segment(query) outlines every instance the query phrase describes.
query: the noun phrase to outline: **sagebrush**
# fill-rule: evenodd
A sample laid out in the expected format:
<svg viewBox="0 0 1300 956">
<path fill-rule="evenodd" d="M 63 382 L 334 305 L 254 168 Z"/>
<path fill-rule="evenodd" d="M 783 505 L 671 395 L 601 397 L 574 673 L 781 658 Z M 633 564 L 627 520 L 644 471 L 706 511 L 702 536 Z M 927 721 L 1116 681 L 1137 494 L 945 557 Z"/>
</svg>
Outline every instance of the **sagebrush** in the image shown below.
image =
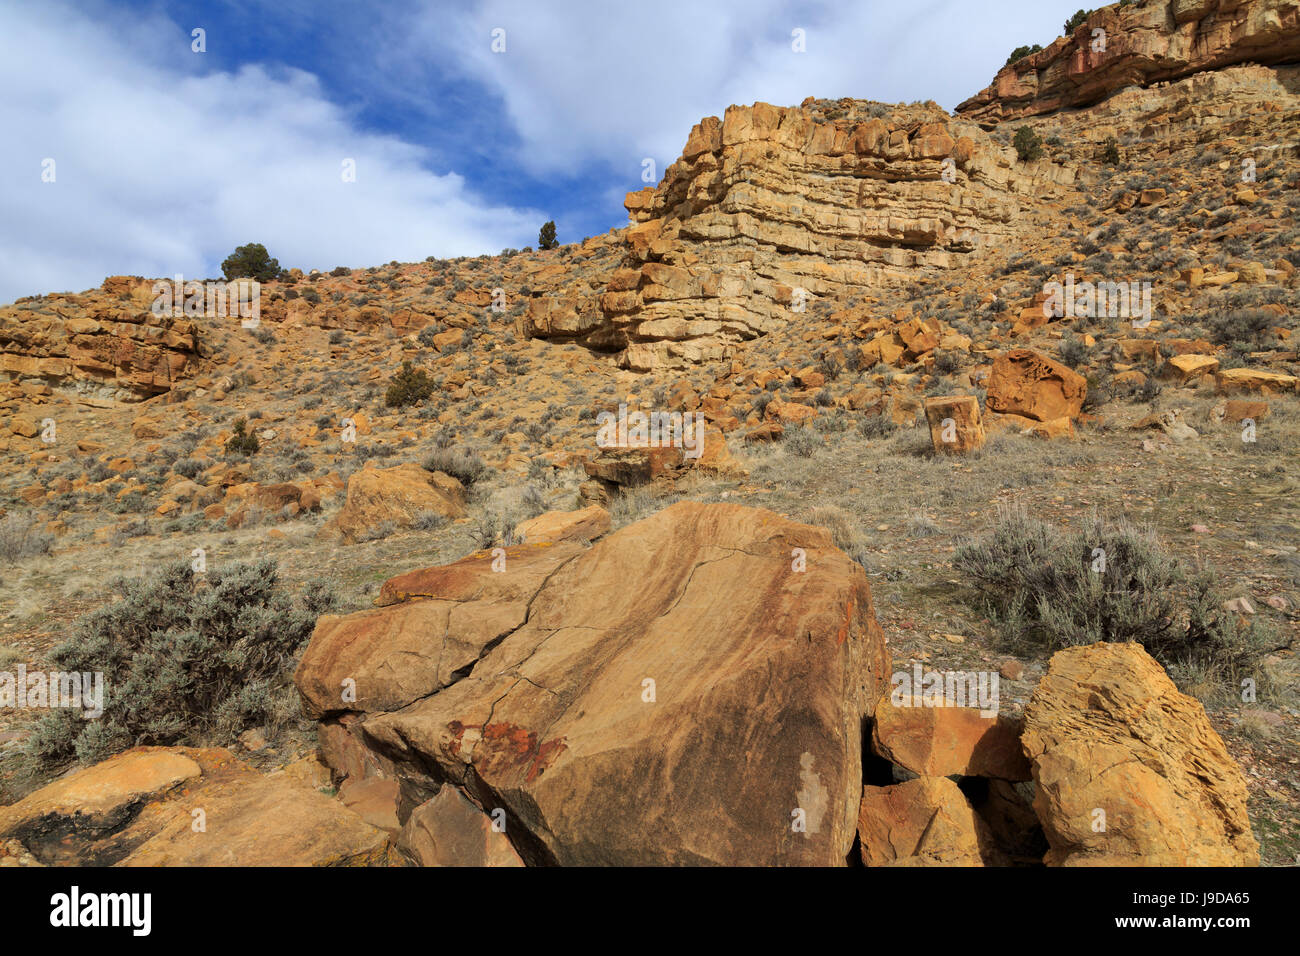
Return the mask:
<svg viewBox="0 0 1300 956">
<path fill-rule="evenodd" d="M 58 710 L 42 718 L 27 751 L 41 763 L 56 764 L 73 757 L 92 763 L 133 745 L 226 744 L 245 729 L 265 723 L 292 690 L 290 675 L 295 653 L 309 637 L 318 616 L 332 606 L 332 596 L 319 584 L 307 588 L 299 602 L 292 601 L 279 582 L 276 563 L 269 559 L 196 574 L 187 562 L 170 563 L 151 576 L 117 581 L 112 584 L 120 599 L 79 619 L 70 638 L 53 649 L 50 660 L 56 670 L 103 673 L 105 689 L 104 714 L 88 721 L 75 710 Z"/>
<path fill-rule="evenodd" d="M 1270 635 L 1267 625 L 1256 623 L 1241 627 L 1235 615 L 1223 610 L 1224 597 L 1213 572 L 1188 566 L 1162 547 L 1152 531 L 1137 528 L 1125 521 L 1109 522 L 1095 516 L 1076 529 L 1063 530 L 1027 515 L 1021 508 L 1003 508 L 989 534 L 958 546 L 953 565 L 975 585 L 984 608 L 1005 644 L 1016 649 L 1043 648 L 1051 650 L 1100 642 L 1138 642 L 1177 679 L 1212 675 L 1221 692 L 1237 686 L 1243 677 L 1257 677 L 1257 663 Z"/>
</svg>

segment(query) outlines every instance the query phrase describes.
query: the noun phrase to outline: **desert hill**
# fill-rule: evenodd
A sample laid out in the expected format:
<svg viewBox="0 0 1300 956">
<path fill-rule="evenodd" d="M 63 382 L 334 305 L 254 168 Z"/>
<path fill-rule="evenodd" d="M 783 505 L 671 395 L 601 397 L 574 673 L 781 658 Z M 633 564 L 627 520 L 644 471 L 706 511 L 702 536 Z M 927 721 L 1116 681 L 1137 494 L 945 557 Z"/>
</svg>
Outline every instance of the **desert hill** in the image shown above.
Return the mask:
<svg viewBox="0 0 1300 956">
<path fill-rule="evenodd" d="M 1300 606 L 1300 345 L 1300 4 L 1291 0 L 1176 0 L 1105 6 L 1042 50 L 1017 58 L 952 115 L 935 104 L 809 99 L 796 106 L 736 105 L 695 125 L 659 185 L 627 194 L 628 227 L 566 246 L 463 259 L 295 270 L 262 284 L 259 319 L 157 313 L 153 278 L 117 276 L 84 293 L 50 293 L 0 307 L 0 554 L 0 671 L 90 670 L 117 638 L 139 642 L 139 666 L 115 659 L 113 674 L 158 706 L 109 713 L 94 735 L 15 707 L 0 714 L 0 863 L 824 864 L 1289 865 L 1300 851 L 1300 686 L 1294 654 Z M 199 634 L 218 645 L 231 635 L 207 594 L 248 602 L 275 652 L 239 642 L 203 721 L 168 721 L 198 699 L 155 676 Z M 914 671 L 998 676 L 999 717 L 890 701 L 891 678 Z M 601 447 L 600 422 L 628 412 L 699 417 L 700 449 Z M 238 822 L 221 842 L 191 835 L 181 789 L 196 790 Z M 192 561 L 160 590 L 107 588 L 117 574 L 148 580 Z M 1088 766 L 1100 753 L 1124 786 L 1097 783 Z M 319 840 L 292 840 L 296 813 L 311 815 Z M 177 603 L 184 611 L 161 638 L 149 622 Z M 1092 828 L 1095 807 L 1108 806 L 1109 829 Z M 270 558 L 256 573 L 217 570 Z"/>
</svg>

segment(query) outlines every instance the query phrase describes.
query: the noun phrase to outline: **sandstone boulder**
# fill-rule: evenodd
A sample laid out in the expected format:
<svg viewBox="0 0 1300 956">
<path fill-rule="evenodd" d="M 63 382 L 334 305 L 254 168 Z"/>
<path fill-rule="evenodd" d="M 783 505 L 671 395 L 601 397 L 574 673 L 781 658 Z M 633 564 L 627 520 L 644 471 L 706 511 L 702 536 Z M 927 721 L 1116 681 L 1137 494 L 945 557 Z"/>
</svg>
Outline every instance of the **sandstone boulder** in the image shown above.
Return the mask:
<svg viewBox="0 0 1300 956">
<path fill-rule="evenodd" d="M 1067 367 L 1034 350 L 1017 347 L 995 358 L 988 381 L 986 402 L 990 411 L 1023 416 L 1039 422 L 1047 422 L 1063 418 L 1072 419 L 1079 414 L 1088 389 L 1085 379 Z"/>
<path fill-rule="evenodd" d="M 383 864 L 389 860 L 389 837 L 319 791 L 298 785 L 290 775 L 262 776 L 223 749 L 175 748 L 136 748 L 50 784 L 12 807 L 0 808 L 0 839 L 19 840 L 42 864 L 86 866 L 310 866 Z"/>
<path fill-rule="evenodd" d="M 611 526 L 611 517 L 606 509 L 598 505 L 592 505 L 580 510 L 568 512 L 557 511 L 547 512 L 517 524 L 515 531 L 517 540 L 526 543 L 552 543 L 566 541 L 592 541 L 607 533 Z"/>
<path fill-rule="evenodd" d="M 520 867 L 524 864 L 503 830 L 494 828 L 492 819 L 468 800 L 454 786 L 444 786 L 438 795 L 412 811 L 398 839 L 397 848 L 415 865 L 433 867 Z"/>
<path fill-rule="evenodd" d="M 651 483 L 659 479 L 674 477 L 684 469 L 688 460 L 680 447 L 666 446 L 662 447 L 636 448 L 613 447 L 604 449 L 595 457 L 583 463 L 584 469 L 589 476 L 611 486 L 634 487 Z"/>
<path fill-rule="evenodd" d="M 1242 392 L 1258 392 L 1266 395 L 1276 393 L 1295 392 L 1300 391 L 1300 378 L 1286 374 L 1263 369 L 1243 368 L 1221 370 L 1214 375 L 1218 390 L 1225 393 Z"/>
<path fill-rule="evenodd" d="M 56 780 L 13 805 L 0 808 L 0 836 L 13 836 L 27 826 L 33 826 L 48 818 L 68 818 L 87 827 L 110 827 L 129 816 L 140 802 L 172 790 L 199 776 L 201 772 L 199 764 L 185 754 L 164 748 L 144 747 L 125 752 Z"/>
<path fill-rule="evenodd" d="M 601 540 L 547 576 L 527 605 L 526 619 L 451 684 L 396 711 L 366 715 L 352 739 L 391 760 L 406 789 L 429 791 L 429 772 L 460 787 L 478 806 L 504 809 L 510 841 L 529 864 L 842 864 L 851 846 L 861 791 L 861 721 L 883 692 L 890 666 L 863 570 L 835 547 L 827 531 L 789 521 L 771 512 L 723 504 L 680 503 Z M 338 656 L 328 644 L 348 637 L 323 630 L 315 634 L 308 656 Z"/>
<path fill-rule="evenodd" d="M 906 706 L 898 706 L 887 697 L 878 704 L 873 730 L 873 745 L 876 752 L 897 765 L 922 776 L 983 776 L 1015 781 L 1029 780 L 1031 776 L 1029 764 L 1022 751 L 1020 740 L 1021 722 L 1001 715 L 985 716 L 973 706 L 927 706 L 920 697 L 903 698 Z"/>
<path fill-rule="evenodd" d="M 859 808 L 858 829 L 862 862 L 868 866 L 974 866 L 995 865 L 1004 862 L 988 826 L 976 813 L 956 783 L 944 777 L 923 776 L 894 786 L 864 788 Z"/>
<path fill-rule="evenodd" d="M 1165 374 L 1180 384 L 1186 384 L 1194 379 L 1217 372 L 1219 368 L 1219 360 L 1210 355 L 1183 354 L 1171 357 L 1165 367 Z"/>
<path fill-rule="evenodd" d="M 346 711 L 365 712 L 396 710 L 454 683 L 497 641 L 525 623 L 529 602 L 542 584 L 555 570 L 578 554 L 578 546 L 527 544 L 507 549 L 500 563 L 490 552 L 478 552 L 447 566 L 403 574 L 384 583 L 378 601 L 380 608 L 343 615 L 322 615 L 294 676 L 307 714 L 317 718 Z"/>
<path fill-rule="evenodd" d="M 345 543 L 354 543 L 367 533 L 386 523 L 403 528 L 412 526 L 417 517 L 425 512 L 433 512 L 446 518 L 459 518 L 465 515 L 464 489 L 456 479 L 439 472 L 430 473 L 414 463 L 408 463 L 385 469 L 375 467 L 374 462 L 368 461 L 362 469 L 352 474 L 348 480 L 345 504 L 339 514 L 321 529 L 321 536 L 340 536 Z"/>
<path fill-rule="evenodd" d="M 983 445 L 986 437 L 980 413 L 978 399 L 973 396 L 951 396 L 926 399 L 925 410 L 930 429 L 934 451 L 946 454 L 964 454 L 980 449 Z"/>
<path fill-rule="evenodd" d="M 1138 645 L 1098 643 L 1055 653 L 1027 708 L 1023 745 L 1032 763 L 1037 792 L 1034 805 L 1051 847 L 1045 862 L 1052 865 L 1247 866 L 1259 864 L 1258 845 L 1251 832 L 1246 809 L 1247 796 L 1244 776 L 1207 720 L 1202 704 L 1178 691 L 1159 664 Z"/>
</svg>

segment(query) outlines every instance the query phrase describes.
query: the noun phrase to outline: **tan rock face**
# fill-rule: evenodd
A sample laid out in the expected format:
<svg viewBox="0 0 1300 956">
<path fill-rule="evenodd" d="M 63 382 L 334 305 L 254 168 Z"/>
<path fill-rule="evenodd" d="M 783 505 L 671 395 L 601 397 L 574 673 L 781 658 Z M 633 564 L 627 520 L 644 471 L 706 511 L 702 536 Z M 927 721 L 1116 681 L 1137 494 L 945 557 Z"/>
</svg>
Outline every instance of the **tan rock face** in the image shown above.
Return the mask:
<svg viewBox="0 0 1300 956">
<path fill-rule="evenodd" d="M 433 512 L 446 518 L 464 517 L 464 490 L 457 480 L 440 472 L 430 473 L 414 463 L 408 463 L 385 469 L 374 467 L 374 462 L 367 462 L 365 467 L 351 475 L 348 481 L 345 505 L 339 514 L 321 529 L 322 536 L 339 536 L 349 544 L 387 521 L 397 527 L 410 527 L 421 513 Z"/>
<path fill-rule="evenodd" d="M 448 566 L 403 574 L 383 584 L 378 602 L 381 608 L 340 616 L 322 615 L 294 676 L 308 715 L 321 717 L 347 711 L 366 712 L 396 710 L 458 681 L 491 644 L 525 623 L 529 602 L 547 577 L 580 552 L 575 545 L 526 544 L 508 549 L 500 562 L 489 552 L 478 552 Z"/>
<path fill-rule="evenodd" d="M 1201 703 L 1178 692 L 1162 668 L 1137 644 L 1097 644 L 1057 652 L 1027 707 L 1023 742 L 1038 790 L 1034 805 L 1051 847 L 1045 861 L 1053 865 L 1257 866 L 1258 846 L 1249 827 L 1244 776 L 1209 723 Z"/>
<path fill-rule="evenodd" d="M 1227 393 L 1242 392 L 1252 392 L 1264 394 L 1295 392 L 1300 391 L 1300 378 L 1288 374 L 1261 369 L 1247 368 L 1236 368 L 1219 371 L 1215 375 L 1216 385 L 1219 391 Z"/>
<path fill-rule="evenodd" d="M 80 816 L 87 824 L 121 815 L 139 800 L 167 792 L 200 775 L 200 767 L 191 757 L 165 748 L 137 748 L 57 780 L 13 805 L 0 808 L 0 834 L 7 834 L 47 816 Z"/>
<path fill-rule="evenodd" d="M 1080 413 L 1087 390 L 1086 380 L 1076 372 L 1032 349 L 1018 348 L 996 357 L 988 380 L 986 402 L 990 411 L 1026 417 L 1044 423 L 1063 418 L 1072 419 Z"/>
<path fill-rule="evenodd" d="M 572 293 L 534 299 L 519 320 L 520 334 L 580 342 L 600 351 L 618 351 L 619 364 L 635 370 L 685 366 L 726 357 L 737 345 L 792 323 L 808 322 L 814 300 L 907 281 L 965 263 L 978 251 L 1008 243 L 1016 215 L 1054 189 L 1050 177 L 1073 182 L 1075 172 L 1055 167 L 1029 173 L 976 125 L 954 120 L 936 107 L 901 108 L 880 116 L 862 104 L 839 110 L 810 99 L 799 107 L 781 108 L 762 103 L 730 107 L 723 118 L 708 117 L 695 126 L 682 153 L 657 187 L 629 194 L 626 205 L 634 223 L 626 232 L 627 259 L 595 298 Z M 938 345 L 927 329 L 904 347 L 918 354 Z"/>
<path fill-rule="evenodd" d="M 989 87 L 959 105 L 956 113 L 983 121 L 1001 121 L 1091 105 L 1126 87 L 1179 79 L 1193 74 L 1248 62 L 1268 64 L 1294 61 L 1300 54 L 1300 7 L 1292 0 L 1178 0 L 1120 7 L 1113 5 L 1096 10 L 1070 37 L 1058 38 L 1043 50 L 1002 68 Z M 1105 50 L 1094 50 L 1094 29 L 1105 30 Z"/>
<path fill-rule="evenodd" d="M 1219 369 L 1219 360 L 1210 355 L 1183 354 L 1171 357 L 1166 366 L 1167 374 L 1181 384 L 1185 384 L 1195 378 L 1205 375 L 1211 375 Z"/>
<path fill-rule="evenodd" d="M 151 310 L 153 281 L 134 277 L 109 277 L 101 288 L 77 295 L 56 294 L 0 307 L 0 376 L 22 381 L 37 380 L 109 398 L 138 401 L 166 392 L 189 372 L 198 358 L 198 326 L 192 318 L 157 314 Z"/>
<path fill-rule="evenodd" d="M 956 783 L 944 777 L 923 776 L 894 786 L 864 788 L 859 808 L 858 823 L 862 862 L 868 866 L 981 866 L 1003 862 L 988 825 L 977 815 Z"/>
<path fill-rule="evenodd" d="M 833 546 L 829 533 L 761 510 L 721 504 L 680 503 L 603 539 L 548 575 L 527 604 L 527 620 L 490 648 L 460 680 L 396 711 L 369 714 L 351 739 L 377 751 L 412 788 L 428 788 L 428 768 L 462 788 L 478 806 L 506 809 L 506 833 L 527 862 L 652 864 L 718 863 L 842 865 L 852 843 L 861 790 L 861 720 L 884 690 L 890 666 L 863 569 Z M 307 656 L 339 656 L 327 645 L 347 635 L 321 629 Z"/>
</svg>

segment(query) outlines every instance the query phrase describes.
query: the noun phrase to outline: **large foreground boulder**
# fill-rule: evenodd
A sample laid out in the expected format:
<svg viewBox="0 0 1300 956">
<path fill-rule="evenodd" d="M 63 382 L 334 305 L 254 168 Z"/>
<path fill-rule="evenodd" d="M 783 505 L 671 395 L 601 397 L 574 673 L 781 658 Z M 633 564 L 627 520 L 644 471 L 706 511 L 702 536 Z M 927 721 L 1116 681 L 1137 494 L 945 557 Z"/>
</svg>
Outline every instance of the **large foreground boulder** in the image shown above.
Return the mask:
<svg viewBox="0 0 1300 956">
<path fill-rule="evenodd" d="M 537 583 L 523 622 L 449 683 L 398 709 L 349 717 L 345 734 L 377 756 L 369 765 L 399 777 L 411 804 L 420 804 L 448 780 L 478 807 L 502 810 L 503 830 L 527 864 L 843 864 L 852 847 L 862 790 L 862 720 L 884 691 L 891 667 L 863 569 L 834 547 L 829 532 L 787 520 L 769 511 L 724 504 L 680 503 L 587 547 Z M 456 644 L 477 623 L 469 610 L 442 628 L 416 622 L 412 642 Z M 318 630 L 305 660 L 340 658 L 328 645 L 356 639 L 336 628 Z M 299 675 L 308 706 L 320 713 L 323 701 Z M 517 573 L 507 548 L 504 580 Z"/>
<path fill-rule="evenodd" d="M 322 615 L 294 676 L 308 715 L 318 718 L 343 712 L 374 712 L 396 710 L 452 684 L 464 676 L 487 650 L 526 621 L 529 603 L 549 576 L 582 550 L 576 545 L 523 545 L 512 548 L 502 557 L 479 551 L 449 565 L 409 572 L 385 582 L 376 601 L 378 608 L 345 615 Z"/>
<path fill-rule="evenodd" d="M 1037 790 L 1034 805 L 1051 848 L 1045 859 L 1049 865 L 1235 866 L 1258 865 L 1258 846 L 1249 827 L 1245 778 L 1210 725 L 1201 703 L 1179 692 L 1159 664 L 1138 645 L 1101 643 L 1057 652 L 1027 707 L 1023 746 L 1032 763 Z"/>
</svg>

